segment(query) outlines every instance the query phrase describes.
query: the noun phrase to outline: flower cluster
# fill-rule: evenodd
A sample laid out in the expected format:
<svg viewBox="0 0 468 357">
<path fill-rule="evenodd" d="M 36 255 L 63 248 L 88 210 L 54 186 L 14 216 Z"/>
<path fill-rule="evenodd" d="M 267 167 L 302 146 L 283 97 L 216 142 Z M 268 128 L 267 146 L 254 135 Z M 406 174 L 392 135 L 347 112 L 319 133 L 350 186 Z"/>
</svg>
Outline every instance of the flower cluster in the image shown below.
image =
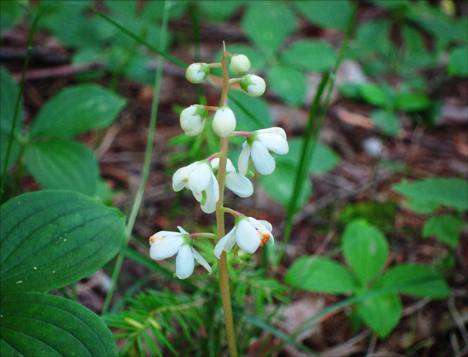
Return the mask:
<svg viewBox="0 0 468 357">
<path fill-rule="evenodd" d="M 172 183 L 174 191 L 189 189 L 205 213 L 212 213 L 218 210 L 231 213 L 236 217 L 234 227 L 223 237 L 219 237 L 213 253 L 219 259 L 223 252 L 230 252 L 236 244 L 243 252 L 252 253 L 269 241 L 274 242 L 272 226 L 269 222 L 253 218 L 217 204 L 224 193 L 220 183 L 240 197 L 250 197 L 254 190 L 251 182 L 246 176 L 254 165 L 256 170 L 263 175 L 270 175 L 275 170 L 275 161 L 270 152 L 278 154 L 286 154 L 289 150 L 285 131 L 281 128 L 275 127 L 249 132 L 236 132 L 236 118 L 234 112 L 227 104 L 227 87 L 236 82 L 246 94 L 252 97 L 261 96 L 265 91 L 265 82 L 261 77 L 247 73 L 250 69 L 250 61 L 244 54 L 232 55 L 224 51 L 222 63 L 195 63 L 189 66 L 186 72 L 186 78 L 193 83 L 201 83 L 208 77 L 211 68 L 226 66 L 225 59 L 229 58 L 229 70 L 241 78 L 224 78 L 223 94 L 221 106 L 213 107 L 197 104 L 184 109 L 180 116 L 180 124 L 186 135 L 193 136 L 201 134 L 205 128 L 205 124 L 211 120 L 212 130 L 223 140 L 233 136 L 242 136 L 246 138 L 238 160 L 238 171 L 230 160 L 226 158 L 227 150 L 216 153 L 205 159 L 181 168 L 174 173 Z M 155 260 L 162 260 L 177 254 L 176 263 L 176 275 L 182 280 L 193 274 L 195 259 L 211 273 L 211 268 L 206 261 L 193 247 L 194 238 L 214 238 L 212 233 L 198 233 L 190 234 L 178 226 L 179 232 L 160 231 L 150 238 L 150 257 Z M 210 110 L 215 112 L 210 120 L 209 116 Z"/>
</svg>

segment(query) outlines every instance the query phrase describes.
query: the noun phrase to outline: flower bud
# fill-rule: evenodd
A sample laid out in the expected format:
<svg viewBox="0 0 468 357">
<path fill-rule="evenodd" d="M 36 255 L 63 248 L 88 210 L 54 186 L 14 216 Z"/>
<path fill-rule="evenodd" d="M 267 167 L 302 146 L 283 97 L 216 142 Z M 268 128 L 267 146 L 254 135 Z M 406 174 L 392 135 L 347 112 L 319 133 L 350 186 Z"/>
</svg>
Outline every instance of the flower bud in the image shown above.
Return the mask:
<svg viewBox="0 0 468 357">
<path fill-rule="evenodd" d="M 210 70 L 207 64 L 205 63 L 192 63 L 187 69 L 186 73 L 186 77 L 190 82 L 195 83 L 202 83 L 204 79 L 208 76 Z"/>
<path fill-rule="evenodd" d="M 242 89 L 251 97 L 257 97 L 263 95 L 266 87 L 265 82 L 261 77 L 255 75 L 249 74 L 243 77 L 243 81 L 239 83 Z"/>
<path fill-rule="evenodd" d="M 230 59 L 230 70 L 233 74 L 240 75 L 245 75 L 249 70 L 251 66 L 250 62 L 247 56 L 246 56 L 242 54 L 235 54 L 237 55 L 233 55 Z"/>
<path fill-rule="evenodd" d="M 199 134 L 203 131 L 208 113 L 208 112 L 203 105 L 193 105 L 181 111 L 180 120 L 180 124 L 186 135 L 191 136 L 195 136 Z"/>
<path fill-rule="evenodd" d="M 213 120 L 212 127 L 214 131 L 218 136 L 223 137 L 227 137 L 232 134 L 235 129 L 236 125 L 236 120 L 233 112 L 230 108 L 226 106 L 221 106 L 216 112 Z"/>
</svg>

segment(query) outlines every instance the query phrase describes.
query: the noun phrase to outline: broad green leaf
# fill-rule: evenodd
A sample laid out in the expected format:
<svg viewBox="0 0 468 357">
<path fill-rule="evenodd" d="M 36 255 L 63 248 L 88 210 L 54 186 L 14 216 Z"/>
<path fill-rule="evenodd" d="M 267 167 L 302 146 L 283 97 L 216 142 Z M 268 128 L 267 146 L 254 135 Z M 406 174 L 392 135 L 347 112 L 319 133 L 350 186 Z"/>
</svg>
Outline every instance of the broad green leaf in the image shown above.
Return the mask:
<svg viewBox="0 0 468 357">
<path fill-rule="evenodd" d="M 160 20 L 163 18 L 165 3 L 164 1 L 151 1 L 147 2 L 142 15 L 142 19 L 153 19 Z M 178 0 L 176 1 L 171 1 L 169 5 L 169 9 L 168 13 L 169 19 L 174 19 L 183 16 L 187 8 L 188 2 L 184 0 Z"/>
<path fill-rule="evenodd" d="M 27 7 L 27 2 L 18 0 L 12 1 L 0 1 L 0 31 L 2 32 L 5 30 L 11 29 L 18 21 L 20 21 L 24 14 Z"/>
<path fill-rule="evenodd" d="M 112 123 L 126 104 L 127 101 L 109 90 L 93 84 L 84 84 L 73 87 L 64 89 L 45 104 L 40 111 L 33 123 L 30 133 L 31 137 L 39 136 L 58 137 L 62 137 L 73 136 L 94 129 L 106 127 Z"/>
<path fill-rule="evenodd" d="M 426 95 L 422 94 L 401 93 L 397 95 L 397 96 L 394 104 L 396 108 L 405 111 L 409 112 L 416 111 L 421 111 L 428 108 L 431 103 L 429 99 Z"/>
<path fill-rule="evenodd" d="M 406 196 L 413 201 L 422 203 L 427 202 L 430 204 L 436 203 L 454 208 L 461 211 L 468 210 L 468 182 L 465 180 L 457 178 L 449 178 L 435 177 L 411 182 L 403 181 L 392 186 L 393 191 Z"/>
<path fill-rule="evenodd" d="M 345 30 L 352 13 L 352 8 L 349 1 L 334 0 L 332 1 L 327 0 L 317 1 L 305 1 L 299 0 L 294 2 L 295 5 L 304 16 L 311 22 L 323 27 L 328 27 Z"/>
<path fill-rule="evenodd" d="M 437 272 L 430 267 L 416 264 L 400 264 L 388 270 L 376 283 L 374 287 L 377 288 L 385 288 L 394 287 L 396 292 L 411 295 L 418 297 L 426 297 L 434 299 L 442 299 L 450 295 L 450 290 L 444 278 Z"/>
<path fill-rule="evenodd" d="M 394 229 L 396 215 L 398 208 L 398 204 L 394 201 L 389 200 L 384 202 L 374 201 L 362 201 L 354 204 L 348 203 L 340 215 L 339 219 L 343 224 L 347 224 L 356 219 L 361 218 L 366 220 L 381 229 Z"/>
<path fill-rule="evenodd" d="M 202 16 L 214 21 L 225 21 L 230 19 L 237 11 L 239 7 L 245 3 L 245 1 L 233 1 L 229 0 L 219 1 L 209 1 L 203 0 L 197 2 Z"/>
<path fill-rule="evenodd" d="M 377 126 L 381 128 L 384 133 L 391 136 L 398 136 L 400 129 L 399 120 L 397 116 L 392 112 L 382 109 L 380 110 L 376 110 L 372 112 L 370 117 Z"/>
<path fill-rule="evenodd" d="M 270 110 L 264 99 L 256 98 L 249 97 L 244 91 L 229 91 L 229 107 L 234 111 L 236 119 L 236 130 L 241 131 L 251 131 L 271 127 L 272 124 Z"/>
<path fill-rule="evenodd" d="M 407 0 L 394 0 L 390 1 L 386 0 L 371 0 L 371 2 L 386 9 L 393 10 L 402 10 L 407 9 L 411 7 L 411 2 Z"/>
<path fill-rule="evenodd" d="M 0 144 L 1 148 L 0 165 L 0 176 L 3 171 L 10 135 L 14 118 L 15 107 L 19 91 L 19 88 L 9 73 L 2 67 L 0 67 L 0 126 Z M 12 139 L 12 144 L 7 167 L 9 168 L 18 158 L 20 150 L 20 144 L 18 140 L 21 132 L 22 120 L 22 101 L 18 111 L 18 116 Z"/>
<path fill-rule="evenodd" d="M 277 163 L 275 170 L 271 175 L 262 175 L 260 178 L 261 185 L 267 195 L 285 207 L 287 207 L 293 193 L 295 180 L 295 172 L 297 168 L 290 163 L 282 161 Z M 307 202 L 311 195 L 312 189 L 312 185 L 309 179 L 307 177 L 302 184 L 301 194 L 298 199 L 297 207 L 300 209 Z M 276 159 L 279 156 L 274 154 Z"/>
<path fill-rule="evenodd" d="M 2 356 L 27 356 L 44 357 L 87 356 L 104 357 L 118 356 L 118 352 L 111 332 L 98 315 L 76 302 L 53 295 L 38 293 L 19 293 L 17 294 L 2 294 L 0 298 L 1 302 L 0 308 L 1 324 L 0 329 L 1 333 L 0 337 Z"/>
<path fill-rule="evenodd" d="M 461 47 L 455 49 L 451 52 L 448 67 L 448 73 L 453 76 L 468 77 L 468 47 Z"/>
<path fill-rule="evenodd" d="M 281 66 L 276 66 L 271 68 L 268 74 L 268 78 L 267 82 L 271 87 L 272 91 L 289 104 L 292 105 L 300 105 L 303 103 L 307 87 L 307 82 L 303 73 L 293 68 Z"/>
<path fill-rule="evenodd" d="M 242 21 L 242 27 L 243 31 L 252 42 L 266 53 L 270 55 L 277 51 L 284 41 L 297 27 L 297 20 L 292 10 L 284 3 L 277 1 L 257 1 L 252 3 L 244 15 Z"/>
<path fill-rule="evenodd" d="M 99 170 L 97 162 L 93 152 L 87 146 L 75 141 L 70 141 L 52 140 L 54 141 L 32 142 L 26 147 L 25 154 L 25 161 L 28 169 L 31 174 L 42 187 L 48 189 L 61 189 L 74 190 L 91 196 L 95 194 L 99 176 Z"/>
<path fill-rule="evenodd" d="M 375 227 L 363 219 L 359 219 L 353 221 L 346 226 L 343 236 L 342 247 L 345 258 L 350 267 L 352 268 L 362 285 L 366 284 L 373 279 L 381 271 L 387 260 L 389 247 L 385 236 Z"/>
<path fill-rule="evenodd" d="M 385 338 L 399 322 L 402 314 L 402 306 L 401 301 L 398 295 L 394 293 L 388 293 L 386 294 L 376 295 L 357 304 L 357 310 L 359 315 L 370 328 L 381 338 Z"/>
<path fill-rule="evenodd" d="M 341 294 L 350 293 L 354 291 L 356 287 L 355 282 L 351 274 L 343 265 L 324 257 L 311 256 L 309 257 L 302 257 L 296 260 L 288 270 L 285 279 L 287 283 L 297 288 L 310 291 L 334 294 Z"/>
<path fill-rule="evenodd" d="M 1 206 L 0 266 L 1 270 L 0 281 L 2 288 L 2 294 L 21 292 L 44 292 L 70 284 L 95 272 L 117 254 L 125 237 L 125 220 L 123 214 L 118 210 L 106 207 L 95 199 L 72 191 L 46 190 L 20 195 Z"/>
<path fill-rule="evenodd" d="M 451 248 L 455 248 L 457 246 L 461 231 L 462 228 L 466 227 L 467 223 L 452 215 L 446 214 L 439 216 L 432 217 L 427 221 L 426 221 L 424 226 L 422 236 L 428 238 L 426 237 L 436 236 L 439 240 L 448 244 Z"/>
<path fill-rule="evenodd" d="M 391 25 L 390 21 L 382 19 L 377 20 L 372 20 L 365 22 L 357 28 L 355 37 L 349 46 L 349 50 L 345 53 L 353 58 L 365 61 L 370 61 L 375 62 L 375 57 L 371 54 L 379 54 L 383 56 L 387 56 L 389 52 L 394 46 L 390 41 L 390 31 Z"/>
<path fill-rule="evenodd" d="M 376 85 L 372 84 L 362 84 L 360 87 L 360 91 L 361 95 L 365 101 L 371 104 L 376 106 L 385 107 L 389 104 L 390 100 L 387 96 L 383 89 L 382 89 Z"/>
<path fill-rule="evenodd" d="M 308 70 L 316 72 L 323 72 L 332 68 L 336 61 L 337 57 L 333 48 L 333 47 L 326 42 L 318 40 L 301 40 L 295 42 L 289 46 L 283 54 L 282 59 L 292 65 Z"/>
<path fill-rule="evenodd" d="M 318 141 L 315 148 L 314 155 L 308 167 L 308 174 L 322 174 L 328 172 L 338 165 L 340 159 L 338 155 L 331 149 L 327 146 L 319 142 Z M 288 140 L 289 148 L 289 152 L 284 155 L 279 155 L 275 156 L 276 163 L 287 163 L 292 164 L 296 169 L 299 162 L 302 145 L 302 138 L 293 138 Z"/>
<path fill-rule="evenodd" d="M 439 203 L 432 201 L 408 201 L 403 205 L 407 208 L 417 213 L 428 214 L 432 213 L 436 211 L 441 207 Z"/>
</svg>

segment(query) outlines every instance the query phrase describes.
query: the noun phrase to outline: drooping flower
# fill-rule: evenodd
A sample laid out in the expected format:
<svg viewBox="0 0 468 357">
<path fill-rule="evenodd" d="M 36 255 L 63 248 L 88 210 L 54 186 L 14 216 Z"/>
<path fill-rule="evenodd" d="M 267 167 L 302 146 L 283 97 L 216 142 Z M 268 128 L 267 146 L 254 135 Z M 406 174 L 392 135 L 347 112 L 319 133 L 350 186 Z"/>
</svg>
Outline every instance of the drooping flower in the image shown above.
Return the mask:
<svg viewBox="0 0 468 357">
<path fill-rule="evenodd" d="M 247 75 L 243 77 L 243 81 L 239 83 L 240 87 L 251 97 L 257 97 L 263 95 L 265 91 L 266 87 L 265 81 L 260 77 L 256 75 L 250 74 Z"/>
<path fill-rule="evenodd" d="M 244 176 L 239 174 L 236 170 L 230 159 L 227 159 L 225 184 L 227 188 L 228 188 L 237 195 L 244 198 L 253 195 L 253 186 L 250 180 Z M 220 158 L 216 158 L 211 161 L 212 169 L 218 169 Z"/>
<path fill-rule="evenodd" d="M 214 131 L 218 136 L 223 137 L 227 137 L 232 134 L 235 129 L 236 125 L 236 120 L 233 111 L 227 106 L 221 106 L 216 112 L 213 119 L 212 127 Z"/>
<path fill-rule="evenodd" d="M 241 216 L 236 219 L 236 223 L 232 230 L 219 240 L 215 247 L 214 252 L 215 256 L 219 259 L 223 251 L 230 252 L 236 243 L 245 253 L 253 253 L 257 250 L 259 246 L 263 246 L 270 238 L 274 245 L 274 237 L 271 232 L 272 230 L 272 226 L 268 221 L 258 220 L 252 217 Z"/>
<path fill-rule="evenodd" d="M 181 279 L 186 279 L 194 272 L 194 260 L 196 260 L 211 274 L 212 270 L 207 262 L 193 247 L 193 240 L 189 237 L 189 233 L 185 231 L 182 227 L 178 227 L 180 233 L 168 231 L 161 231 L 150 237 L 150 257 L 155 260 L 163 260 L 177 254 L 176 261 L 176 275 Z"/>
<path fill-rule="evenodd" d="M 210 70 L 209 66 L 205 63 L 193 63 L 187 68 L 186 73 L 186 78 L 192 83 L 199 84 L 197 83 L 202 83 L 204 79 L 208 76 Z"/>
<path fill-rule="evenodd" d="M 230 70 L 233 74 L 240 75 L 245 75 L 249 70 L 251 66 L 250 62 L 247 56 L 246 56 L 242 54 L 236 54 L 232 56 L 231 55 L 229 62 L 230 66 Z"/>
<path fill-rule="evenodd" d="M 195 136 L 199 134 L 203 131 L 208 113 L 208 112 L 203 105 L 193 105 L 181 111 L 180 119 L 180 123 L 181 127 L 185 132 L 186 135 L 191 136 Z"/>
<path fill-rule="evenodd" d="M 185 188 L 187 188 L 191 190 L 194 196 L 201 205 L 202 210 L 207 213 L 213 213 L 216 208 L 216 203 L 219 199 L 219 187 L 218 182 L 213 173 L 211 165 L 206 161 L 202 160 L 181 168 L 176 171 L 173 176 L 173 189 L 177 192 Z"/>
<path fill-rule="evenodd" d="M 240 175 L 244 175 L 248 172 L 249 160 L 250 156 L 256 168 L 262 175 L 269 175 L 274 171 L 276 164 L 274 159 L 269 152 L 269 150 L 282 155 L 288 153 L 289 147 L 286 138 L 286 133 L 282 128 L 276 127 L 266 129 L 262 129 L 252 133 L 243 144 L 243 149 L 238 160 L 238 167 Z"/>
</svg>

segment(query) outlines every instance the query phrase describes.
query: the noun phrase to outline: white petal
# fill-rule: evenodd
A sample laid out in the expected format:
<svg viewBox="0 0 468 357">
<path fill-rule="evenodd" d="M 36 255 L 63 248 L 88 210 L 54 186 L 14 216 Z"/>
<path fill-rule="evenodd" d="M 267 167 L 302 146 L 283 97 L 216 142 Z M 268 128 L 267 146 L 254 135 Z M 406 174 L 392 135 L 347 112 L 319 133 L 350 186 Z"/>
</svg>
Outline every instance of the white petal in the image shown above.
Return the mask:
<svg viewBox="0 0 468 357">
<path fill-rule="evenodd" d="M 162 238 L 157 238 L 153 243 L 150 248 L 150 257 L 155 260 L 162 260 L 170 257 L 177 253 L 184 241 L 184 240 L 179 233 L 175 233 L 178 235 L 165 236 Z"/>
<path fill-rule="evenodd" d="M 212 173 L 211 167 L 212 166 L 205 162 L 200 162 L 197 168 L 191 172 L 189 177 L 188 186 L 192 191 L 196 192 L 200 192 L 204 191 L 210 182 L 210 173 Z"/>
<path fill-rule="evenodd" d="M 216 209 L 217 197 L 219 200 L 219 192 L 217 189 L 217 184 L 215 188 L 214 185 L 210 185 L 207 187 L 206 194 L 206 199 L 205 204 L 201 206 L 201 207 L 204 212 L 209 214 L 214 212 Z"/>
<path fill-rule="evenodd" d="M 236 170 L 230 159 L 227 159 L 226 171 L 229 172 L 236 172 Z"/>
<path fill-rule="evenodd" d="M 176 274 L 179 279 L 185 279 L 189 277 L 193 273 L 194 269 L 194 256 L 191 249 L 190 245 L 183 245 L 180 249 L 176 259 Z"/>
<path fill-rule="evenodd" d="M 288 153 L 289 149 L 289 147 L 286 139 L 279 135 L 268 133 L 260 133 L 262 134 L 258 134 L 258 137 L 261 142 L 270 150 L 278 154 L 282 155 Z"/>
<path fill-rule="evenodd" d="M 264 226 L 268 231 L 272 232 L 273 227 L 272 227 L 271 223 L 265 220 L 257 220 L 257 222 L 258 222 Z"/>
<path fill-rule="evenodd" d="M 260 134 L 261 133 L 269 133 L 278 135 L 284 138 L 285 139 L 287 139 L 286 133 L 285 133 L 284 129 L 283 129 L 279 127 L 270 127 L 272 128 L 263 129 L 255 131 Z"/>
<path fill-rule="evenodd" d="M 265 175 L 269 175 L 274 171 L 275 167 L 275 161 L 271 155 L 266 147 L 259 141 L 254 141 L 252 145 L 252 149 L 251 156 L 256 168 L 261 174 Z"/>
<path fill-rule="evenodd" d="M 173 190 L 177 192 L 182 190 L 187 185 L 187 181 L 191 172 L 198 166 L 198 161 L 187 166 L 181 168 L 176 171 L 173 176 Z"/>
<path fill-rule="evenodd" d="M 244 198 L 253 195 L 253 186 L 250 180 L 245 177 L 235 172 L 230 172 L 226 177 L 226 186 L 233 192 L 239 196 Z"/>
<path fill-rule="evenodd" d="M 219 158 L 215 158 L 211 161 L 211 165 L 213 169 L 217 169 L 218 168 L 220 159 Z"/>
<path fill-rule="evenodd" d="M 268 242 L 268 240 L 271 240 L 273 245 L 274 243 L 274 237 L 271 232 L 272 228 L 272 225 L 267 221 L 261 220 L 257 220 L 253 217 L 249 217 L 248 219 L 251 224 L 255 227 L 259 236 L 260 241 L 264 244 Z"/>
<path fill-rule="evenodd" d="M 215 256 L 219 259 L 223 251 L 230 252 L 230 251 L 236 242 L 236 237 L 235 232 L 237 227 L 234 227 L 231 231 L 218 241 L 218 242 L 215 247 L 214 252 Z"/>
<path fill-rule="evenodd" d="M 183 227 L 179 226 L 176 227 L 179 229 L 180 233 L 185 234 L 190 234 L 186 231 L 185 231 Z"/>
<path fill-rule="evenodd" d="M 257 250 L 261 243 L 259 235 L 257 231 L 253 225 L 247 220 L 243 218 L 239 223 L 237 227 L 236 234 L 236 239 L 237 243 L 242 250 L 247 253 L 253 253 Z"/>
<path fill-rule="evenodd" d="M 194 257 L 196 261 L 204 267 L 210 274 L 212 273 L 212 269 L 205 259 L 192 247 L 192 252 Z"/>
<path fill-rule="evenodd" d="M 211 185 L 213 192 L 215 202 L 217 202 L 219 201 L 220 193 L 219 188 L 219 184 L 215 175 L 211 171 L 211 178 L 212 180 L 210 185 Z"/>
<path fill-rule="evenodd" d="M 240 174 L 244 176 L 245 176 L 248 170 L 249 159 L 251 150 L 250 146 L 245 142 L 245 147 L 243 144 L 243 149 L 238 159 L 238 169 Z"/>
</svg>

